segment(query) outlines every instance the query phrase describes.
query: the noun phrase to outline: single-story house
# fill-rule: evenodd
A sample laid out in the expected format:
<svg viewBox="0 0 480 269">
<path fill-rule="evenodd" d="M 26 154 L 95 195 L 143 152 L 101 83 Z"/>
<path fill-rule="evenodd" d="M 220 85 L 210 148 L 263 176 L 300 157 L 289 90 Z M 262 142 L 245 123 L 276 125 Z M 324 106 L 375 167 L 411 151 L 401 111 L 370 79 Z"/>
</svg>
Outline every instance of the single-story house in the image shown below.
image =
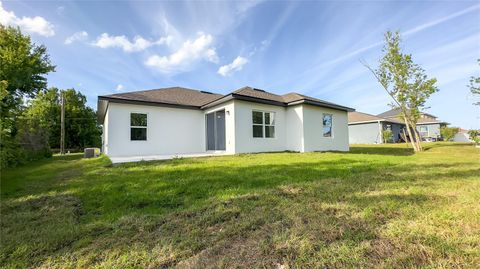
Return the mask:
<svg viewBox="0 0 480 269">
<path fill-rule="evenodd" d="M 442 139 L 440 131 L 440 128 L 448 125 L 449 123 L 442 121 L 438 120 L 438 117 L 431 114 L 422 112 L 420 117 L 417 123 L 417 129 L 423 141 L 436 141 Z M 394 109 L 381 113 L 376 116 L 389 119 L 394 119 L 401 120 L 400 115 L 400 109 L 396 108 L 398 109 Z"/>
<path fill-rule="evenodd" d="M 470 138 L 470 134 L 469 136 L 468 130 L 464 129 L 459 129 L 458 133 L 456 134 L 455 135 L 453 139 L 454 142 L 475 142 L 471 139 Z"/>
<path fill-rule="evenodd" d="M 380 144 L 384 142 L 382 131 L 389 129 L 392 133 L 392 139 L 394 143 L 402 141 L 402 132 L 405 126 L 404 123 L 397 119 L 388 119 L 366 113 L 358 112 L 348 112 L 349 144 Z"/>
<path fill-rule="evenodd" d="M 105 154 L 112 157 L 118 156 L 185 155 L 198 153 L 227 154 L 284 151 L 306 152 L 311 151 L 349 151 L 347 112 L 355 110 L 351 108 L 296 93 L 279 95 L 250 87 L 245 87 L 225 95 L 179 87 L 158 89 L 98 96 L 98 121 L 103 126 L 102 149 Z"/>
</svg>

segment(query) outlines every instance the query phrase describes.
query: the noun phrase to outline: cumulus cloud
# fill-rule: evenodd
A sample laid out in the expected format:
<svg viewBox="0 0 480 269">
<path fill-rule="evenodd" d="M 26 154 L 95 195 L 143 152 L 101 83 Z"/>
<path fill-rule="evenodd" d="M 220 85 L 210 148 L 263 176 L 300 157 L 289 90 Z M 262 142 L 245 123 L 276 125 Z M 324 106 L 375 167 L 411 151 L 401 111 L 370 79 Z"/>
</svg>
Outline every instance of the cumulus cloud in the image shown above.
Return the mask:
<svg viewBox="0 0 480 269">
<path fill-rule="evenodd" d="M 200 32 L 195 40 L 186 40 L 177 51 L 167 56 L 152 55 L 145 62 L 146 65 L 155 68 L 161 72 L 165 73 L 169 73 L 184 69 L 185 68 L 192 63 L 199 60 L 206 60 L 214 63 L 218 63 L 218 57 L 215 49 L 213 46 L 213 36 L 206 34 Z"/>
<path fill-rule="evenodd" d="M 221 66 L 218 70 L 217 73 L 223 76 L 227 76 L 230 75 L 235 72 L 238 71 L 242 70 L 243 66 L 248 63 L 248 59 L 240 56 L 239 56 L 235 58 L 232 63 L 225 65 Z"/>
<path fill-rule="evenodd" d="M 118 92 L 121 92 L 125 90 L 125 88 L 122 84 L 118 84 L 116 88 L 117 93 Z"/>
<path fill-rule="evenodd" d="M 102 48 L 106 48 L 115 47 L 123 49 L 126 52 L 142 51 L 152 46 L 157 45 L 169 44 L 172 40 L 172 36 L 163 37 L 156 41 L 151 41 L 144 38 L 140 36 L 135 36 L 131 42 L 125 35 L 117 36 L 111 36 L 106 33 L 102 33 L 92 45 Z"/>
<path fill-rule="evenodd" d="M 64 43 L 67 44 L 67 45 L 77 41 L 85 41 L 88 37 L 88 33 L 85 31 L 80 31 L 82 32 L 77 32 L 72 35 L 66 39 Z"/>
<path fill-rule="evenodd" d="M 12 26 L 16 26 L 20 27 L 23 31 L 37 34 L 48 37 L 55 34 L 53 25 L 44 18 L 39 16 L 31 17 L 25 17 L 25 16 L 21 18 L 17 17 L 13 11 L 8 11 L 4 9 L 0 1 L 0 24 Z"/>
</svg>

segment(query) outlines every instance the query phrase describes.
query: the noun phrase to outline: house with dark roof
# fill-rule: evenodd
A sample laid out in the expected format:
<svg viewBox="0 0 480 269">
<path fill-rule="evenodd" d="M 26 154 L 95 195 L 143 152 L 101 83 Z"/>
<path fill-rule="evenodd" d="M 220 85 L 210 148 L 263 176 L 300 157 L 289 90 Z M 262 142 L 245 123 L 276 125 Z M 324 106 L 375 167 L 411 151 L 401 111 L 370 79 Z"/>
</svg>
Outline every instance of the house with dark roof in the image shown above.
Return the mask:
<svg viewBox="0 0 480 269">
<path fill-rule="evenodd" d="M 440 128 L 448 125 L 449 123 L 440 120 L 434 115 L 428 113 L 422 112 L 418 120 L 416 128 L 420 135 L 423 141 L 436 141 L 442 139 L 440 131 Z M 390 119 L 402 120 L 400 116 L 401 110 L 397 108 L 382 113 L 377 115 L 377 116 L 385 118 Z"/>
<path fill-rule="evenodd" d="M 348 112 L 349 144 L 380 144 L 384 142 L 382 130 L 390 130 L 392 134 L 391 142 L 395 143 L 403 141 L 403 131 L 405 124 L 400 120 L 393 118 L 385 118 L 361 112 Z"/>
<path fill-rule="evenodd" d="M 250 87 L 244 87 L 225 95 L 179 87 L 167 88 L 107 95 L 98 97 L 98 121 L 103 127 L 102 148 L 104 153 L 111 157 L 156 156 L 179 156 L 191 154 L 231 154 L 257 152 L 290 151 L 304 152 L 311 151 L 349 151 L 347 113 L 355 109 L 296 93 L 279 95 Z"/>
</svg>

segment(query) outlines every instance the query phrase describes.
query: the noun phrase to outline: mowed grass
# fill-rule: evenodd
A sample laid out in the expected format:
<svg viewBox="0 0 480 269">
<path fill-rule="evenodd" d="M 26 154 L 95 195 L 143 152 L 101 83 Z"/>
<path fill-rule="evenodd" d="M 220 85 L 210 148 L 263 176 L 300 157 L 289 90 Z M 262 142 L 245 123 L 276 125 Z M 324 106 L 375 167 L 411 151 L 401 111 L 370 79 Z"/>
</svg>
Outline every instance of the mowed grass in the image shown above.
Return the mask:
<svg viewBox="0 0 480 269">
<path fill-rule="evenodd" d="M 1 173 L 1 231 L 0 266 L 6 268 L 165 268 L 169 267 L 188 268 L 259 268 L 329 268 L 352 267 L 400 268 L 411 267 L 438 268 L 478 268 L 480 264 L 480 149 L 468 144 L 431 143 L 424 152 L 415 154 L 404 145 L 356 146 L 348 153 L 274 153 L 134 163 L 112 166 L 107 158 L 81 159 L 80 155 L 60 156 Z"/>
</svg>

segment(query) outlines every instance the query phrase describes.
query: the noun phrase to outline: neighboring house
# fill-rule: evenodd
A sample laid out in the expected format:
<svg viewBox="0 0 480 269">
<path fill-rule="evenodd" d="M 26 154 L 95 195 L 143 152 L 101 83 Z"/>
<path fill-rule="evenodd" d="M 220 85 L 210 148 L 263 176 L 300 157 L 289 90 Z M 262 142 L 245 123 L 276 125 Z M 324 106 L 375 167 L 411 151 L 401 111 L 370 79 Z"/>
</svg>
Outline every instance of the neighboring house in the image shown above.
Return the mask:
<svg viewBox="0 0 480 269">
<path fill-rule="evenodd" d="M 469 134 L 468 135 L 468 130 L 463 129 L 459 129 L 459 132 L 454 136 L 453 141 L 456 142 L 473 142 L 473 140 L 471 140 Z"/>
<path fill-rule="evenodd" d="M 359 112 L 349 112 L 348 115 L 349 141 L 350 144 L 378 144 L 383 143 L 382 131 L 388 129 L 392 131 L 392 142 L 402 142 L 402 131 L 405 126 L 404 123 L 396 119 L 388 119 L 365 113 Z"/>
<path fill-rule="evenodd" d="M 230 154 L 255 152 L 292 151 L 302 152 L 313 151 L 326 151 L 330 150 L 349 151 L 347 112 L 354 109 L 295 93 L 278 95 L 249 87 L 245 87 L 226 95 L 222 95 L 178 87 L 107 95 L 98 97 L 98 119 L 103 128 L 103 150 L 106 155 L 115 157 L 130 156 L 173 155 L 204 153 L 223 153 Z"/>
<path fill-rule="evenodd" d="M 448 123 L 441 121 L 435 116 L 431 114 L 426 113 L 422 113 L 417 123 L 417 129 L 423 141 L 436 141 L 441 139 L 440 128 L 448 125 Z M 400 113 L 400 109 L 393 109 L 388 111 L 387 111 L 377 115 L 379 117 L 390 119 L 394 119 L 401 120 Z"/>
</svg>

